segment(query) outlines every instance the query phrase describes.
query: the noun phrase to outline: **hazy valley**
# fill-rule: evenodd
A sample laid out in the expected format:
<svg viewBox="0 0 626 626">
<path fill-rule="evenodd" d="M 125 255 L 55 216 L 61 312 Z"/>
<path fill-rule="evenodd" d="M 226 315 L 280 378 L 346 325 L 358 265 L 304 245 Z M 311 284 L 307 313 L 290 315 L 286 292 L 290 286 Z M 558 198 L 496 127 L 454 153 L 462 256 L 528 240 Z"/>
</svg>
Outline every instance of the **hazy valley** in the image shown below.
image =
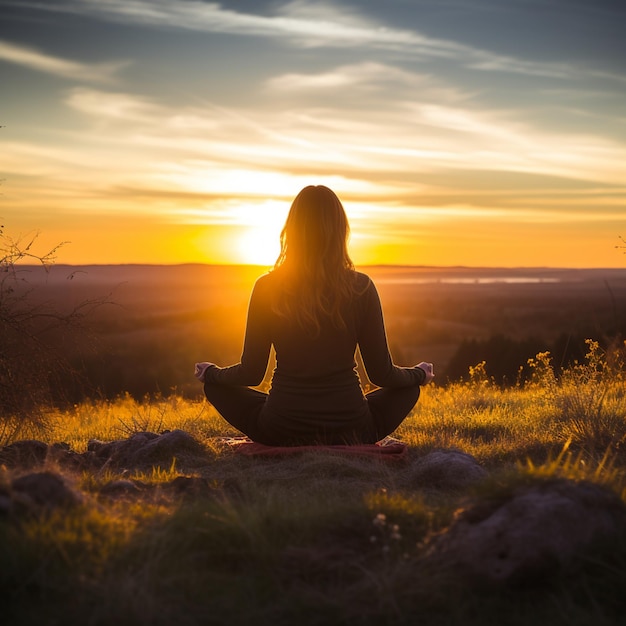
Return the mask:
<svg viewBox="0 0 626 626">
<path fill-rule="evenodd" d="M 602 342 L 626 332 L 626 269 L 549 269 L 369 267 L 361 269 L 373 277 L 381 294 L 392 355 L 398 364 L 410 365 L 425 359 L 435 363 L 439 383 L 466 375 L 468 367 L 486 359 L 490 374 L 511 384 L 518 368 L 538 351 L 554 350 L 556 362 L 585 356 L 583 340 L 589 336 Z M 56 339 L 78 369 L 85 369 L 90 388 L 110 397 L 127 391 L 137 397 L 157 391 L 167 394 L 172 388 L 191 398 L 200 392 L 192 373 L 194 361 L 211 360 L 223 366 L 239 361 L 248 299 L 253 283 L 267 268 L 252 266 L 179 265 L 175 266 L 126 265 L 82 266 L 55 265 L 47 272 L 40 268 L 22 267 L 21 276 L 33 290 L 30 296 L 66 312 L 86 301 L 104 301 L 83 320 L 84 331 Z"/>
</svg>

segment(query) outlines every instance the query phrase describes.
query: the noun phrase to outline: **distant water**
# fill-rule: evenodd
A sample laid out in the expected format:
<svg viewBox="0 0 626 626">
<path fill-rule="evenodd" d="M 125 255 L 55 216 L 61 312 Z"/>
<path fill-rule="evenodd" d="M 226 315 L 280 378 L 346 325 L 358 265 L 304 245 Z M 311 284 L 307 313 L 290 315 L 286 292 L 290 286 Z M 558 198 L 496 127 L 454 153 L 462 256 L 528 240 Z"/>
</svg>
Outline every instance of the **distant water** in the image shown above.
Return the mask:
<svg viewBox="0 0 626 626">
<path fill-rule="evenodd" d="M 380 284 L 451 284 L 467 284 L 478 285 L 483 284 L 487 285 L 492 284 L 551 284 L 563 282 L 559 278 L 537 277 L 509 276 L 500 276 L 498 277 L 384 277 L 378 278 L 376 282 Z"/>
</svg>

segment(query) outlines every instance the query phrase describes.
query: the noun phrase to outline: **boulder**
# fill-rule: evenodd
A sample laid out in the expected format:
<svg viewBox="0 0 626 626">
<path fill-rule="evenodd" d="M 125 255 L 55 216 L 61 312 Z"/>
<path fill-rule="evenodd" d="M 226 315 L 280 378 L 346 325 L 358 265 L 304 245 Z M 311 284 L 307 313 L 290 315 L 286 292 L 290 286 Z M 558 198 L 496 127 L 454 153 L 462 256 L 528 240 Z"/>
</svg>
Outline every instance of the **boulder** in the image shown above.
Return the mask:
<svg viewBox="0 0 626 626">
<path fill-rule="evenodd" d="M 446 491 L 460 491 L 481 480 L 487 476 L 487 472 L 473 456 L 458 450 L 448 449 L 444 450 L 436 450 L 414 460 L 407 471 L 408 481 L 413 488 L 445 490 Z"/>
<path fill-rule="evenodd" d="M 0 449 L 0 464 L 4 464 L 8 467 L 21 467 L 28 468 L 43 464 L 47 456 L 48 450 L 48 445 L 41 441 L 35 440 L 21 440 L 8 445 Z"/>
<path fill-rule="evenodd" d="M 139 432 L 132 435 L 127 439 L 108 442 L 104 442 L 97 440 L 89 440 L 87 448 L 88 452 L 93 452 L 95 457 L 103 461 L 112 461 L 116 464 L 123 464 L 124 460 L 133 457 L 137 451 L 150 441 L 159 437 L 159 434 L 148 432 Z"/>
<path fill-rule="evenodd" d="M 92 453 L 86 454 L 81 454 L 72 450 L 69 444 L 65 442 L 48 444 L 38 440 L 21 440 L 0 448 L 0 464 L 12 468 L 29 469 L 44 465 L 51 461 L 56 465 L 76 471 L 95 466 L 92 460 Z"/>
<path fill-rule="evenodd" d="M 178 429 L 160 434 L 148 432 L 137 432 L 127 439 L 105 443 L 97 440 L 91 440 L 88 444 L 88 453 L 92 455 L 102 464 L 109 464 L 117 468 L 140 469 L 152 466 L 170 467 L 174 460 L 185 461 L 198 464 L 206 461 L 206 454 L 203 446 L 190 435 L 184 431 Z"/>
<path fill-rule="evenodd" d="M 52 472 L 44 471 L 24 475 L 12 480 L 10 486 L 10 495 L 13 505 L 18 509 L 24 509 L 34 512 L 77 505 L 82 501 L 82 497 L 69 486 L 62 477 Z"/>
<path fill-rule="evenodd" d="M 80 471 L 88 469 L 92 466 L 90 462 L 90 454 L 81 454 L 71 449 L 69 444 L 65 443 L 53 443 L 48 448 L 47 459 L 52 461 L 59 466 L 74 471 Z"/>
<path fill-rule="evenodd" d="M 596 541 L 608 540 L 624 530 L 626 522 L 626 506 L 617 495 L 600 486 L 587 482 L 575 482 L 563 479 L 554 479 L 542 483 L 518 488 L 505 497 L 479 501 L 457 512 L 449 528 L 429 540 L 428 558 L 436 560 L 439 566 L 450 568 L 472 580 L 494 583 L 524 582 L 532 580 L 539 580 L 571 562 L 572 557 Z"/>
<path fill-rule="evenodd" d="M 149 441 L 139 449 L 137 451 L 134 456 L 136 462 L 140 464 L 166 464 L 169 466 L 175 458 L 179 459 L 191 456 L 204 456 L 205 452 L 203 446 L 188 433 L 179 429 L 171 431 L 167 431 Z"/>
</svg>

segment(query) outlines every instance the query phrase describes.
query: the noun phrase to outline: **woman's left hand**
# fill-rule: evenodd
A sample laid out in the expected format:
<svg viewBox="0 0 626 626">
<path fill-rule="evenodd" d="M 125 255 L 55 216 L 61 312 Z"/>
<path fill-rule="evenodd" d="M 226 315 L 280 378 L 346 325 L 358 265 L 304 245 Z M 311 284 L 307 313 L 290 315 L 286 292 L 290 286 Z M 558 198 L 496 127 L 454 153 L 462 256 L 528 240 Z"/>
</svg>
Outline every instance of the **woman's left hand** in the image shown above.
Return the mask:
<svg viewBox="0 0 626 626">
<path fill-rule="evenodd" d="M 426 384 L 433 380 L 434 376 L 433 364 L 426 362 L 420 362 L 417 366 L 425 372 L 426 376 L 423 384 Z"/>
</svg>

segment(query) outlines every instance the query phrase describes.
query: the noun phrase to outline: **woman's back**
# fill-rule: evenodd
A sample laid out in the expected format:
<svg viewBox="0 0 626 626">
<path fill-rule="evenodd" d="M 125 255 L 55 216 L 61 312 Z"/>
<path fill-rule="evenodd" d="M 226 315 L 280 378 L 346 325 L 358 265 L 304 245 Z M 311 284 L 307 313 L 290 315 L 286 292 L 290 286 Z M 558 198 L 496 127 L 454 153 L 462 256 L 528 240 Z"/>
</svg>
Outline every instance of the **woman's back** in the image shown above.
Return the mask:
<svg viewBox="0 0 626 626">
<path fill-rule="evenodd" d="M 409 368 L 395 366 L 389 354 L 379 296 L 369 276 L 355 271 L 347 250 L 349 227 L 341 202 L 331 190 L 322 186 L 311 186 L 303 189 L 294 200 L 281 236 L 281 253 L 273 271 L 258 280 L 251 295 L 241 362 L 223 369 L 209 363 L 203 372 L 206 395 L 220 411 L 229 415 L 229 421 L 258 441 L 277 442 L 288 445 L 294 442 L 355 440 L 370 441 L 393 429 L 397 419 L 402 419 L 419 398 L 419 385 L 425 382 L 427 373 L 418 366 Z M 269 395 L 250 389 L 235 388 L 257 386 L 263 380 L 272 344 L 275 348 L 277 362 Z M 381 389 L 365 397 L 356 370 L 355 355 L 358 345 L 369 379 Z"/>
<path fill-rule="evenodd" d="M 272 378 L 272 384 L 266 404 L 261 414 L 261 422 L 271 431 L 292 433 L 295 437 L 304 436 L 314 428 L 328 433 L 343 432 L 366 417 L 368 411 L 356 369 L 355 354 L 361 331 L 363 315 L 368 313 L 368 288 L 373 286 L 367 276 L 349 270 L 354 274 L 355 288 L 352 298 L 345 298 L 340 307 L 343 326 L 338 326 L 329 315 L 319 315 L 319 328 L 304 328 L 294 320 L 289 320 L 276 313 L 273 304 L 280 298 L 283 289 L 280 272 L 274 272 L 258 280 L 255 290 L 259 292 L 259 307 L 251 307 L 250 318 L 257 313 L 267 317 L 267 332 L 276 352 L 276 365 Z"/>
<path fill-rule="evenodd" d="M 361 316 L 366 302 L 365 294 L 370 283 L 368 276 L 346 269 L 354 275 L 355 290 L 351 298 L 345 298 L 340 307 L 343 325 L 339 328 L 328 315 L 318 316 L 319 328 L 303 327 L 294 320 L 286 319 L 275 312 L 274 302 L 281 297 L 283 288 L 279 272 L 273 272 L 259 279 L 258 286 L 264 300 L 264 314 L 268 315 L 270 337 L 276 351 L 277 359 L 276 375 L 294 378 L 318 378 L 352 370 L 355 366 L 354 357 L 360 331 Z"/>
</svg>

